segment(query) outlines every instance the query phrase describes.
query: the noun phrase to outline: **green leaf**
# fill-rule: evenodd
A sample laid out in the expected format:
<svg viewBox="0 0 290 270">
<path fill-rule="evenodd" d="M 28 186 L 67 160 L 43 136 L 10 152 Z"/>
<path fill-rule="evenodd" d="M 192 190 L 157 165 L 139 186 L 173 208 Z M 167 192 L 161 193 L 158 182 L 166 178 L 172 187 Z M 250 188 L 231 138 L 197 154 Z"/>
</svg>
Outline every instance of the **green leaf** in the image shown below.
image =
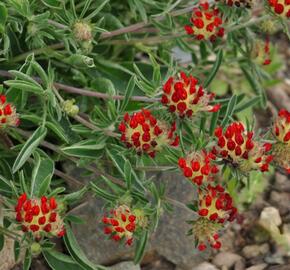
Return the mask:
<svg viewBox="0 0 290 270">
<path fill-rule="evenodd" d="M 5 239 L 4 234 L 0 234 L 0 252 L 1 252 L 4 246 Z"/>
<path fill-rule="evenodd" d="M 243 72 L 250 85 L 256 94 L 259 95 L 261 104 L 263 108 L 265 108 L 267 103 L 267 99 L 265 91 L 259 82 L 257 78 L 255 78 L 251 72 L 245 67 L 241 66 L 241 69 Z"/>
<path fill-rule="evenodd" d="M 138 239 L 136 246 L 135 254 L 134 258 L 134 262 L 135 264 L 140 263 L 144 255 L 145 249 L 148 239 L 148 231 L 145 231 L 140 239 Z"/>
<path fill-rule="evenodd" d="M 233 95 L 228 104 L 227 108 L 226 113 L 223 120 L 221 124 L 222 127 L 225 127 L 227 124 L 234 111 L 236 103 L 237 103 L 237 96 L 235 95 Z"/>
<path fill-rule="evenodd" d="M 99 142 L 95 140 L 85 140 L 73 145 L 67 147 L 61 148 L 61 151 L 66 154 L 70 156 L 81 157 L 94 158 L 100 154 L 100 152 L 99 150 L 103 149 L 105 146 L 105 142 L 101 140 Z"/>
<path fill-rule="evenodd" d="M 121 106 L 120 111 L 120 113 L 124 111 L 126 108 L 129 102 L 135 88 L 135 83 L 136 77 L 134 76 L 133 75 L 128 83 L 125 93 L 124 99 Z"/>
<path fill-rule="evenodd" d="M 5 25 L 7 20 L 8 14 L 7 9 L 4 3 L 0 3 L 0 33 L 3 32 L 4 32 Z"/>
<path fill-rule="evenodd" d="M 28 248 L 27 247 L 26 252 L 23 265 L 23 270 L 29 270 L 31 265 L 32 258 L 30 248 Z"/>
<path fill-rule="evenodd" d="M 205 88 L 209 86 L 209 85 L 216 75 L 222 62 L 223 56 L 223 52 L 221 48 L 217 54 L 217 57 L 215 62 L 212 68 L 203 85 L 204 87 Z"/>
<path fill-rule="evenodd" d="M 47 129 L 44 127 L 38 127 L 32 135 L 26 142 L 19 153 L 14 163 L 12 168 L 12 172 L 14 173 L 20 169 L 31 155 L 45 137 L 47 132 Z"/>
<path fill-rule="evenodd" d="M 124 167 L 124 174 L 127 187 L 128 190 L 130 190 L 132 185 L 132 175 L 131 173 L 132 169 L 131 164 L 128 159 L 127 161 L 126 159 Z"/>
<path fill-rule="evenodd" d="M 73 260 L 68 256 L 56 251 L 52 250 L 46 250 L 48 251 L 43 251 L 42 253 L 46 261 L 50 267 L 54 270 L 63 270 L 67 269 L 72 270 L 85 270 L 80 266 Z"/>
<path fill-rule="evenodd" d="M 39 87 L 32 83 L 18 80 L 7 80 L 9 81 L 5 81 L 5 84 L 9 86 L 19 90 L 21 91 L 25 91 L 33 93 L 37 95 L 39 95 L 43 93 L 43 89 L 40 87 Z"/>
<path fill-rule="evenodd" d="M 50 159 L 43 159 L 39 156 L 40 155 L 35 153 L 35 165 L 32 174 L 31 192 L 31 196 L 35 194 L 38 198 L 39 197 L 45 194 L 43 192 L 44 187 L 44 183 L 50 182 L 54 172 L 54 162 Z M 42 189 L 42 192 L 39 191 Z"/>
<path fill-rule="evenodd" d="M 88 259 L 81 248 L 80 247 L 70 227 L 68 226 L 67 225 L 66 232 L 66 233 L 64 237 L 64 241 L 67 248 L 70 254 L 75 261 L 86 270 L 97 270 L 98 268 L 99 267 L 88 260 Z"/>
</svg>

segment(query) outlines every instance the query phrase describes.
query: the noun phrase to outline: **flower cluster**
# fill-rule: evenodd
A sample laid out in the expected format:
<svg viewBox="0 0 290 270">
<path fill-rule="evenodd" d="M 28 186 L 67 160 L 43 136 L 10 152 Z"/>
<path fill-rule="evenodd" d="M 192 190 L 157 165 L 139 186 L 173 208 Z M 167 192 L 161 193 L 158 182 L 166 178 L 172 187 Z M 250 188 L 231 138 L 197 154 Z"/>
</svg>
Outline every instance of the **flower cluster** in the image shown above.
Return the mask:
<svg viewBox="0 0 290 270">
<path fill-rule="evenodd" d="M 168 106 L 170 112 L 174 112 L 181 116 L 187 116 L 189 117 L 201 111 L 215 112 L 219 110 L 220 106 L 219 104 L 213 106 L 208 103 L 214 98 L 214 94 L 209 94 L 205 91 L 201 85 L 198 85 L 198 81 L 195 77 L 191 76 L 187 76 L 184 72 L 179 73 L 179 78 L 170 77 L 164 85 L 163 88 L 163 95 L 161 100 L 162 104 Z"/>
<path fill-rule="evenodd" d="M 228 162 L 230 162 L 233 166 L 238 167 L 241 171 L 246 172 L 259 169 L 263 172 L 268 170 L 269 164 L 273 159 L 272 155 L 267 154 L 271 149 L 272 144 L 268 143 L 261 144 L 261 142 L 254 140 L 254 133 L 251 131 L 246 131 L 242 123 L 234 122 L 228 126 L 225 131 L 220 127 L 216 128 L 215 135 L 218 139 L 217 146 L 213 148 L 212 153 L 222 158 Z"/>
<path fill-rule="evenodd" d="M 48 198 L 44 196 L 39 198 L 28 199 L 25 193 L 18 198 L 18 202 L 15 208 L 16 214 L 16 221 L 20 223 L 22 227 L 22 232 L 32 232 L 33 236 L 38 239 L 41 235 L 48 236 L 55 236 L 62 237 L 65 233 L 64 225 L 63 221 L 59 215 L 58 210 L 58 206 L 56 201 L 54 197 Z"/>
<path fill-rule="evenodd" d="M 110 235 L 113 240 L 118 241 L 125 239 L 125 244 L 130 246 L 133 242 L 133 235 L 136 229 L 136 225 L 137 219 L 129 207 L 125 205 L 122 205 L 111 211 L 111 217 L 104 216 L 102 220 L 103 223 L 105 224 L 104 231 L 105 234 Z"/>
<path fill-rule="evenodd" d="M 290 1 L 288 0 L 268 0 L 268 3 L 271 8 L 272 11 L 276 14 L 282 17 L 289 18 L 290 18 Z"/>
<path fill-rule="evenodd" d="M 208 244 L 215 249 L 219 249 L 221 246 L 221 242 L 217 240 L 219 239 L 218 231 L 224 227 L 226 223 L 234 221 L 236 217 L 237 213 L 237 209 L 233 205 L 233 201 L 230 195 L 226 192 L 222 186 L 218 185 L 215 187 L 208 185 L 206 189 L 199 189 L 199 198 L 198 209 L 199 218 L 193 222 L 193 230 L 195 237 L 198 242 L 198 248 L 201 252 L 206 249 Z"/>
<path fill-rule="evenodd" d="M 251 8 L 253 4 L 253 0 L 222 0 L 221 2 L 227 5 L 232 6 L 240 7 Z M 220 1 L 218 0 L 217 0 L 215 1 Z"/>
<path fill-rule="evenodd" d="M 18 115 L 14 106 L 11 104 L 7 102 L 6 97 L 5 95 L 0 95 L 0 128 L 2 128 L 8 126 L 18 126 L 20 122 Z"/>
<path fill-rule="evenodd" d="M 273 151 L 274 161 L 280 166 L 284 168 L 285 168 L 286 172 L 290 174 L 290 112 L 284 109 L 280 110 L 277 118 L 274 123 L 273 132 L 277 141 L 273 146 Z"/>
<path fill-rule="evenodd" d="M 216 8 L 211 9 L 206 1 L 205 3 L 200 3 L 199 7 L 193 9 L 192 16 L 190 20 L 193 25 L 187 25 L 184 27 L 186 32 L 190 35 L 194 35 L 198 40 L 208 39 L 212 41 L 215 41 L 217 37 L 224 37 L 224 29 L 221 24 L 223 23 L 222 19 L 219 15 L 219 10 Z"/>
<path fill-rule="evenodd" d="M 251 54 L 251 56 L 258 64 L 267 65 L 271 64 L 270 51 L 270 41 L 268 37 L 267 37 L 265 42 L 261 41 L 262 40 L 257 40 L 254 44 Z"/>
<path fill-rule="evenodd" d="M 215 174 L 219 171 L 218 167 L 214 164 L 212 162 L 215 158 L 215 157 L 212 153 L 208 153 L 204 150 L 199 152 L 194 152 L 188 155 L 184 158 L 180 158 L 178 162 L 178 164 L 180 168 L 183 172 L 184 176 L 191 180 L 194 183 L 198 185 L 209 182 L 214 180 L 214 174 Z"/>
<path fill-rule="evenodd" d="M 164 145 L 178 146 L 179 142 L 179 137 L 174 134 L 176 127 L 175 123 L 170 127 L 165 123 L 156 119 L 149 110 L 142 109 L 142 110 L 131 115 L 130 116 L 127 112 L 124 116 L 124 121 L 121 122 L 119 126 L 119 130 L 122 134 L 121 139 L 127 146 L 129 148 L 133 147 L 137 152 L 139 154 L 143 153 L 147 153 L 149 156 L 154 157 L 156 152 Z"/>
</svg>

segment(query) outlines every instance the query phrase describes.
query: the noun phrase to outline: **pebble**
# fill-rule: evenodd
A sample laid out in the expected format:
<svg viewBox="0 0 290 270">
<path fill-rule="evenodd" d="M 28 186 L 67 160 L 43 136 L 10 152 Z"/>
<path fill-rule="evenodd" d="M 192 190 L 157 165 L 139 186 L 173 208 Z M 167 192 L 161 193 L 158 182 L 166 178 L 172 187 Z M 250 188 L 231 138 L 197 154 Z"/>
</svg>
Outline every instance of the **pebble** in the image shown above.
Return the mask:
<svg viewBox="0 0 290 270">
<path fill-rule="evenodd" d="M 269 252 L 269 245 L 266 243 L 259 246 L 260 245 L 249 245 L 244 247 L 242 251 L 243 255 L 248 259 L 252 258 L 257 257 L 260 255 L 264 255 Z"/>
<path fill-rule="evenodd" d="M 262 264 L 256 265 L 246 268 L 246 270 L 264 270 L 267 266 L 268 265 L 264 263 Z"/>
<path fill-rule="evenodd" d="M 241 256 L 234 253 L 228 252 L 222 252 L 218 254 L 217 254 L 213 260 L 213 262 L 216 266 L 221 267 L 231 268 L 232 267 L 239 261 L 243 260 L 243 258 Z"/>
<path fill-rule="evenodd" d="M 194 270 L 218 270 L 213 264 L 206 262 L 204 262 L 202 263 L 197 266 L 191 269 Z"/>
</svg>

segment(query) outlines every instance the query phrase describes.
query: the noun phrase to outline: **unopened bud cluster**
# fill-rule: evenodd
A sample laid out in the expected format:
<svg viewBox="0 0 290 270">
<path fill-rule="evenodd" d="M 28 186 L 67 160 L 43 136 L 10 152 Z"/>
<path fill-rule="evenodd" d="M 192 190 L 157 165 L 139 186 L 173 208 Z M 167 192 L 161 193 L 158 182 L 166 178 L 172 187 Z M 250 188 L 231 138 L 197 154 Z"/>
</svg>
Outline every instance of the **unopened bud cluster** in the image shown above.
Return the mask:
<svg viewBox="0 0 290 270">
<path fill-rule="evenodd" d="M 17 113 L 15 108 L 12 104 L 7 102 L 6 97 L 5 95 L 0 95 L 0 129 L 5 127 L 10 126 L 14 127 L 19 125 L 20 121 Z"/>
<path fill-rule="evenodd" d="M 209 105 L 209 102 L 214 98 L 214 94 L 209 94 L 204 90 L 202 86 L 198 84 L 198 80 L 192 76 L 188 76 L 183 72 L 179 73 L 179 78 L 170 77 L 164 85 L 163 88 L 163 95 L 161 101 L 164 105 L 168 107 L 170 112 L 175 113 L 182 117 L 185 116 L 191 117 L 192 116 L 199 112 L 205 111 L 210 112 L 215 112 L 219 110 L 220 106 L 219 104 L 215 105 Z"/>
<path fill-rule="evenodd" d="M 54 197 L 48 198 L 44 196 L 40 198 L 36 198 L 28 199 L 26 194 L 24 192 L 18 199 L 17 205 L 15 206 L 16 216 L 16 220 L 21 226 L 23 232 L 31 232 L 36 239 L 40 238 L 42 236 L 50 237 L 48 236 L 56 236 L 61 237 L 65 234 L 65 230 L 63 221 L 59 214 L 58 209 L 58 205 Z"/>
<path fill-rule="evenodd" d="M 224 130 L 220 127 L 216 128 L 215 135 L 218 139 L 217 144 L 218 145 L 213 148 L 212 152 L 219 157 L 230 163 L 235 167 L 246 173 L 252 170 L 268 171 L 269 165 L 273 158 L 269 153 L 272 145 L 269 143 L 262 143 L 254 138 L 254 132 L 250 131 L 246 131 L 244 125 L 239 122 L 233 122 Z"/>
<path fill-rule="evenodd" d="M 274 124 L 273 131 L 276 141 L 276 142 L 273 146 L 273 151 L 274 161 L 281 167 L 285 169 L 288 174 L 290 174 L 290 112 L 284 109 L 282 109 L 281 111 L 280 109 L 278 116 L 275 121 Z"/>
<path fill-rule="evenodd" d="M 210 8 L 209 3 L 205 2 L 206 3 L 200 3 L 198 7 L 193 9 L 191 20 L 190 18 L 191 25 L 187 25 L 184 27 L 187 34 L 192 35 L 198 40 L 205 40 L 203 39 L 209 40 L 213 42 L 219 37 L 224 37 L 224 29 L 222 26 L 223 22 L 221 17 L 219 15 L 219 10 L 216 8 Z"/>
<path fill-rule="evenodd" d="M 137 220 L 136 216 L 127 205 L 122 205 L 118 207 L 111 211 L 111 215 L 109 216 L 104 216 L 102 220 L 103 224 L 105 225 L 104 229 L 104 233 L 108 235 L 110 235 L 111 239 L 118 242 L 119 241 L 124 240 L 126 245 L 132 245 L 133 241 L 133 236 L 136 229 L 137 224 Z"/>
<path fill-rule="evenodd" d="M 218 239 L 219 237 L 218 233 L 228 222 L 232 222 L 235 220 L 237 213 L 237 209 L 233 205 L 233 201 L 230 195 L 226 192 L 222 186 L 218 185 L 214 187 L 208 184 L 206 188 L 200 188 L 198 191 L 199 198 L 198 207 L 198 213 L 199 217 L 193 224 L 193 228 L 192 230 L 196 239 L 198 242 L 198 248 L 201 252 L 206 249 L 208 245 L 215 249 L 219 249 L 221 247 L 221 243 Z"/>
<path fill-rule="evenodd" d="M 178 162 L 178 164 L 184 175 L 186 177 L 194 183 L 198 185 L 200 185 L 204 183 L 210 182 L 214 180 L 214 176 L 219 170 L 217 166 L 218 165 L 212 164 L 216 157 L 211 153 L 207 153 L 205 150 L 197 152 L 194 152 L 188 155 L 184 158 L 180 158 Z"/>
<path fill-rule="evenodd" d="M 176 126 L 175 122 L 170 128 L 166 123 L 156 119 L 149 110 L 144 109 L 131 115 L 126 113 L 123 120 L 119 126 L 119 130 L 122 134 L 120 139 L 125 143 L 128 148 L 134 148 L 138 154 L 145 153 L 154 158 L 156 151 L 159 151 L 164 145 L 178 146 L 179 142 L 179 137 L 175 135 Z"/>
</svg>

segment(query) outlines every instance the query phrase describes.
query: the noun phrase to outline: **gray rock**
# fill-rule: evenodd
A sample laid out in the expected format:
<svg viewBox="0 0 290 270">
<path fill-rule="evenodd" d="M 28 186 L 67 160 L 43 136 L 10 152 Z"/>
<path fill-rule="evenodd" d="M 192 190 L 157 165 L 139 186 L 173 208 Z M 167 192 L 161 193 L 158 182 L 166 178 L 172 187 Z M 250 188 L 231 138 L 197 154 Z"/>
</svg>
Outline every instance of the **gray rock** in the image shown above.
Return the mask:
<svg viewBox="0 0 290 270">
<path fill-rule="evenodd" d="M 169 261 L 174 264 L 184 268 L 189 269 L 205 260 L 200 255 L 195 252 L 193 238 L 186 236 L 187 231 L 191 228 L 185 221 L 195 219 L 192 211 L 175 206 L 173 206 L 173 213 L 165 213 L 161 218 L 157 231 L 152 235 L 147 248 L 147 252 L 155 251 Z M 78 215 L 86 221 L 86 224 L 77 224 L 73 225 L 73 230 L 80 245 L 89 259 L 98 264 L 110 265 L 121 260 L 128 260 L 132 259 L 134 252 L 134 248 L 125 247 L 107 239 L 103 232 L 100 222 L 102 218 L 104 202 L 100 199 L 88 198 L 88 204 L 84 207 L 80 209 L 76 209 L 72 214 Z M 184 178 L 177 174 L 162 173 L 158 180 L 167 185 L 167 196 L 175 200 L 181 201 L 184 203 L 190 203 L 195 197 L 195 192 L 190 183 Z"/>
<path fill-rule="evenodd" d="M 246 270 L 264 270 L 267 266 L 268 265 L 264 263 L 262 264 L 256 265 L 246 268 Z"/>
<path fill-rule="evenodd" d="M 110 267 L 107 267 L 108 270 L 141 270 L 140 265 L 136 265 L 131 261 L 125 261 L 127 262 L 122 262 L 117 264 Z"/>
<path fill-rule="evenodd" d="M 192 270 L 218 270 L 218 268 L 212 264 L 207 262 L 204 262 L 202 263 L 197 266 L 192 268 Z"/>
<path fill-rule="evenodd" d="M 216 266 L 221 267 L 231 268 L 232 267 L 238 262 L 244 259 L 241 256 L 234 253 L 228 252 L 220 252 L 214 257 L 213 262 Z"/>
</svg>

